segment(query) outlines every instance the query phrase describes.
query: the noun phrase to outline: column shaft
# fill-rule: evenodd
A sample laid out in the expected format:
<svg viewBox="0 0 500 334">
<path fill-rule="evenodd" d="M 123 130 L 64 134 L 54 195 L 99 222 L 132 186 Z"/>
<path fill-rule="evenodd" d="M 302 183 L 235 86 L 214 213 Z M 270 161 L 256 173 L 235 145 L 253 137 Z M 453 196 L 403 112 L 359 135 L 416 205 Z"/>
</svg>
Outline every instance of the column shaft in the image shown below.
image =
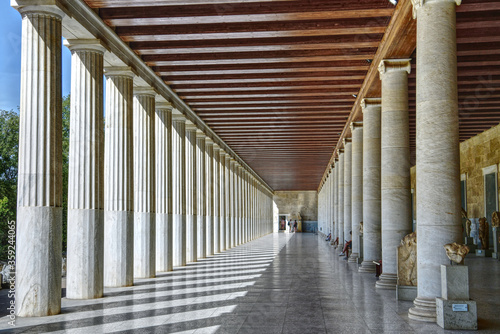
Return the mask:
<svg viewBox="0 0 500 334">
<path fill-rule="evenodd" d="M 207 203 L 206 198 L 207 187 L 206 186 L 206 166 L 205 159 L 206 161 L 205 148 L 206 144 L 205 135 L 200 131 L 197 132 L 197 143 L 196 147 L 197 155 L 197 189 L 198 213 L 197 218 L 198 224 L 197 228 L 198 236 L 198 244 L 197 248 L 198 254 L 198 258 L 206 258 L 206 249 L 207 251 L 206 242 L 207 235 L 206 221 L 207 211 L 206 207 Z"/>
<path fill-rule="evenodd" d="M 359 270 L 361 272 L 375 272 L 376 269 L 373 261 L 381 261 L 381 185 L 380 187 L 381 177 L 381 146 L 380 142 L 381 128 L 381 99 L 364 99 L 362 103 L 363 111 L 363 231 L 363 261 Z"/>
<path fill-rule="evenodd" d="M 18 189 L 16 263 L 16 311 L 19 316 L 46 316 L 60 313 L 61 297 L 62 227 L 62 120 L 61 83 L 61 21 L 63 14 L 55 5 L 50 12 L 37 13 L 18 8 L 22 15 L 21 85 L 21 95 L 19 133 Z"/>
<path fill-rule="evenodd" d="M 134 277 L 143 278 L 154 277 L 156 272 L 156 249 L 155 244 L 156 240 L 155 201 L 155 126 L 154 122 L 155 118 L 155 92 L 150 88 L 139 89 L 134 92 L 133 130 L 134 132 L 134 185 Z"/>
<path fill-rule="evenodd" d="M 338 183 L 339 181 L 338 194 L 339 198 L 338 203 L 338 217 L 339 223 L 338 227 L 339 231 L 339 241 L 340 249 L 343 250 L 343 245 L 345 241 L 344 230 L 344 153 L 342 148 L 339 152 L 339 160 Z"/>
<path fill-rule="evenodd" d="M 172 195 L 173 191 L 172 168 L 172 106 L 170 103 L 162 102 L 156 104 L 155 134 L 156 138 L 155 146 L 156 166 L 156 270 L 162 272 L 173 270 L 173 199 Z"/>
<path fill-rule="evenodd" d="M 115 287 L 129 286 L 133 284 L 134 253 L 133 249 L 134 245 L 133 180 L 133 74 L 129 68 L 115 68 L 106 68 L 106 103 L 105 156 L 104 160 L 105 168 L 104 202 L 105 206 L 104 218 L 105 222 L 104 233 L 106 240 L 104 244 L 104 286 Z"/>
<path fill-rule="evenodd" d="M 182 266 L 186 265 L 186 216 L 186 139 L 185 132 L 186 120 L 182 114 L 173 114 L 173 136 L 172 140 L 173 144 L 173 205 L 174 209 L 173 222 L 173 266 Z"/>
<path fill-rule="evenodd" d="M 221 233 L 220 224 L 220 152 L 220 148 L 216 145 L 214 145 L 213 158 L 212 162 L 213 166 L 213 190 L 214 188 L 213 197 L 214 201 L 213 222 L 213 233 L 214 253 L 220 253 L 220 231 Z"/>
<path fill-rule="evenodd" d="M 225 184 L 226 180 L 225 179 L 225 154 L 223 150 L 220 150 L 219 154 L 219 161 L 220 161 L 219 165 L 220 171 L 219 175 L 220 179 L 219 181 L 220 207 L 220 216 L 219 220 L 220 226 L 220 236 L 219 240 L 220 246 L 220 251 L 224 251 L 226 249 L 225 245 L 226 233 L 226 205 Z"/>
<path fill-rule="evenodd" d="M 187 228 L 186 232 L 187 246 L 187 262 L 193 262 L 197 261 L 197 227 L 198 223 L 197 218 L 197 196 L 196 153 L 196 128 L 194 125 L 190 125 L 186 130 L 186 172 L 187 176 L 186 181 L 186 191 L 187 199 L 186 203 L 187 209 Z"/>
<path fill-rule="evenodd" d="M 207 231 L 206 233 L 207 237 L 206 241 L 207 251 L 207 255 L 214 255 L 214 190 L 214 166 L 213 161 L 214 149 L 213 151 L 214 146 L 213 142 L 207 138 L 206 143 L 206 185 L 207 189 L 206 193 L 207 205 Z"/>
<path fill-rule="evenodd" d="M 414 302 L 415 306 L 408 311 L 411 319 L 425 321 L 436 321 L 435 298 L 441 296 L 441 284 L 440 265 L 450 263 L 442 249 L 443 245 L 454 242 L 463 242 L 461 224 L 459 131 L 457 93 L 456 23 L 456 6 L 461 1 L 439 0 L 439 1 L 414 2 L 417 19 L 417 84 L 416 107 L 416 159 L 417 221 L 418 295 Z"/>
<path fill-rule="evenodd" d="M 104 231 L 103 197 L 104 189 L 104 132 L 103 109 L 103 54 L 105 50 L 98 40 L 71 40 L 66 44 L 72 52 L 71 113 L 69 149 L 69 166 L 68 189 L 67 265 L 66 296 L 71 299 L 88 299 L 102 297 L 103 291 Z"/>
<path fill-rule="evenodd" d="M 376 285 L 378 288 L 395 289 L 397 281 L 397 267 L 396 250 L 404 236 L 412 231 L 411 212 L 410 169 L 409 136 L 408 93 L 408 74 L 411 68 L 409 59 L 402 60 L 383 60 L 379 67 L 382 83 L 381 139 L 381 206 L 382 236 L 382 266 L 383 272 Z"/>
<path fill-rule="evenodd" d="M 359 228 L 363 218 L 363 129 L 361 123 L 351 123 L 352 135 L 352 211 L 352 254 L 348 261 L 353 262 L 357 262 L 360 255 L 360 237 Z"/>
<path fill-rule="evenodd" d="M 343 202 L 344 210 L 344 238 L 346 242 L 352 240 L 352 233 L 351 235 L 352 227 L 352 163 L 352 143 L 350 138 L 346 138 L 344 141 L 344 190 L 344 204 Z"/>
</svg>

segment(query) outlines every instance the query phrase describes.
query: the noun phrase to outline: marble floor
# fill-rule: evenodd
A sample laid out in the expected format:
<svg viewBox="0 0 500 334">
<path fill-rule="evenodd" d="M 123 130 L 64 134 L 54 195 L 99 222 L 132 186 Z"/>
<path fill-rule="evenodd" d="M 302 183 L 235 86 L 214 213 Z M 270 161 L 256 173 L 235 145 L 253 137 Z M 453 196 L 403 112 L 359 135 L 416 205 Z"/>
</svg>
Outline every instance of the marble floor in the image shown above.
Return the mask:
<svg viewBox="0 0 500 334">
<path fill-rule="evenodd" d="M 287 333 L 313 334 L 318 333 L 454 333 L 440 329 L 437 325 L 410 321 L 407 316 L 407 309 L 412 306 L 412 302 L 396 302 L 394 291 L 374 289 L 376 279 L 373 274 L 357 273 L 357 264 L 345 262 L 319 235 L 281 233 L 267 236 L 181 268 L 177 268 L 172 272 L 158 274 L 157 278 L 137 280 L 134 287 L 106 289 L 104 298 L 82 301 L 63 299 L 61 315 L 37 318 L 16 318 L 16 327 L 9 326 L 7 317 L 0 318 L 0 332 L 25 333 L 173 333 L 177 334 L 200 333 L 254 333 L 258 334 Z M 465 260 L 470 269 L 471 298 L 477 301 L 479 318 L 479 331 L 486 333 L 500 333 L 500 261 L 473 257 Z"/>
</svg>

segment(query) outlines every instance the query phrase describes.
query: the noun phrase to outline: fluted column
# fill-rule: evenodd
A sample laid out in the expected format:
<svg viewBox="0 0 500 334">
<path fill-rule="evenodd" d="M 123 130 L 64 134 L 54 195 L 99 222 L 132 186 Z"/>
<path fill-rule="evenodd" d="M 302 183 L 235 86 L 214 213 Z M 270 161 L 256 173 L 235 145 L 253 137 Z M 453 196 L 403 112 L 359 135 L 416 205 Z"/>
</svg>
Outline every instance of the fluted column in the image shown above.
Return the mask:
<svg viewBox="0 0 500 334">
<path fill-rule="evenodd" d="M 197 188 L 196 143 L 196 135 L 197 129 L 195 125 L 191 124 L 186 126 L 186 197 L 187 195 L 186 204 L 187 215 L 186 228 L 186 237 L 187 243 L 186 250 L 187 262 L 193 262 L 197 261 L 197 218 L 198 214 L 197 205 Z"/>
<path fill-rule="evenodd" d="M 213 231 L 214 253 L 220 253 L 220 231 L 221 233 L 220 224 L 220 147 L 214 143 L 213 152 L 213 158 L 212 162 L 213 166 L 213 190 L 214 188 L 213 197 L 214 202 L 213 221 Z"/>
<path fill-rule="evenodd" d="M 361 272 L 369 272 L 371 273 L 376 271 L 375 265 L 372 261 L 380 261 L 382 256 L 381 251 L 381 189 L 380 184 L 381 180 L 381 158 L 380 154 L 381 148 L 380 140 L 381 132 L 381 98 L 366 98 L 362 100 L 363 122 L 363 231 L 363 261 L 359 270 Z"/>
<path fill-rule="evenodd" d="M 417 200 L 417 247 L 418 295 L 414 302 L 414 307 L 409 310 L 409 319 L 424 321 L 436 321 L 436 313 L 435 298 L 441 296 L 441 284 L 440 265 L 449 263 L 445 253 L 442 248 L 444 244 L 463 241 L 461 223 L 459 131 L 457 93 L 456 23 L 456 6 L 462 1 L 440 0 L 423 2 L 413 0 L 417 22 L 417 45 L 416 152 L 417 174 L 416 178 Z"/>
<path fill-rule="evenodd" d="M 213 161 L 214 149 L 214 144 L 211 139 L 207 138 L 206 141 L 205 153 L 206 161 L 206 199 L 207 203 L 206 208 L 207 208 L 206 225 L 207 229 L 206 234 L 207 237 L 206 242 L 206 246 L 207 255 L 214 255 L 214 189 L 214 166 Z"/>
<path fill-rule="evenodd" d="M 379 66 L 379 70 L 382 83 L 381 141 L 381 200 L 382 242 L 382 268 L 383 272 L 376 284 L 376 288 L 395 289 L 397 281 L 397 268 L 396 249 L 403 237 L 412 231 L 411 211 L 410 168 L 409 137 L 408 94 L 408 77 L 411 67 L 409 58 L 400 60 L 383 60 Z"/>
<path fill-rule="evenodd" d="M 230 185 L 231 178 L 230 173 L 230 156 L 226 153 L 224 157 L 225 159 L 225 192 L 224 190 L 225 196 L 225 208 L 226 238 L 226 242 L 225 240 L 226 248 L 227 249 L 231 248 L 231 236 L 232 232 L 231 225 L 231 213 L 230 215 L 231 210 Z"/>
<path fill-rule="evenodd" d="M 225 177 L 225 152 L 221 149 L 219 153 L 219 166 L 220 170 L 219 177 L 219 188 L 220 214 L 219 218 L 220 230 L 220 238 L 219 236 L 220 251 L 224 251 L 226 249 L 225 245 L 226 233 L 226 201 L 225 186 L 226 182 Z"/>
<path fill-rule="evenodd" d="M 334 233 L 331 240 L 335 241 L 337 237 L 339 237 L 339 241 L 340 243 L 339 218 L 339 176 L 338 178 L 340 166 L 338 157 L 334 159 L 335 167 L 333 172 L 334 182 Z"/>
<path fill-rule="evenodd" d="M 104 230 L 103 198 L 104 188 L 104 132 L 103 109 L 103 56 L 105 49 L 99 40 L 68 40 L 64 43 L 71 51 L 72 55 L 71 66 L 71 115 L 69 149 L 69 166 L 68 189 L 67 264 L 66 297 L 72 299 L 88 299 L 102 297 L 103 292 Z"/>
<path fill-rule="evenodd" d="M 64 13 L 56 6 L 32 7 L 16 6 L 22 16 L 21 83 L 19 138 L 18 191 L 16 250 L 16 313 L 20 316 L 45 316 L 59 313 L 61 304 L 62 221 L 62 116 L 61 85 L 61 21 Z"/>
<path fill-rule="evenodd" d="M 198 242 L 197 249 L 197 254 L 198 258 L 206 258 L 206 248 L 207 230 L 206 226 L 207 218 L 207 205 L 206 194 L 207 190 L 206 183 L 206 156 L 205 152 L 206 142 L 206 136 L 202 131 L 198 130 L 197 132 L 196 145 L 197 181 L 197 207 L 198 211 L 197 220 L 197 235 L 198 233 L 197 242 Z"/>
<path fill-rule="evenodd" d="M 134 134 L 134 145 L 133 149 L 134 155 L 134 277 L 141 278 L 145 278 L 154 277 L 156 272 L 156 249 L 155 244 L 156 240 L 155 201 L 155 123 L 155 91 L 148 87 L 143 88 L 135 88 L 134 93 L 133 130 Z"/>
<path fill-rule="evenodd" d="M 357 262 L 360 255 L 359 232 L 360 223 L 362 222 L 363 218 L 363 126 L 361 122 L 355 122 L 351 124 L 352 140 L 352 217 L 352 254 L 349 259 L 350 262 Z"/>
<path fill-rule="evenodd" d="M 186 138 L 185 134 L 186 118 L 176 110 L 174 110 L 173 119 L 172 144 L 173 142 L 173 206 L 174 210 L 173 217 L 173 266 L 182 266 L 186 265 L 186 249 L 187 245 L 186 232 L 186 223 L 187 219 L 186 214 Z"/>
<path fill-rule="evenodd" d="M 156 270 L 162 272 L 173 270 L 173 207 L 172 150 L 172 110 L 173 106 L 169 103 L 159 98 L 156 104 L 155 135 L 156 137 L 155 147 L 156 165 Z"/>
<path fill-rule="evenodd" d="M 134 231 L 133 168 L 133 73 L 129 67 L 111 67 L 105 69 L 106 81 L 106 110 L 105 143 L 104 202 L 104 233 L 106 242 L 104 244 L 104 285 L 108 287 L 116 287 L 129 286 L 133 284 L 134 253 Z"/>
<path fill-rule="evenodd" d="M 344 237 L 345 241 L 352 240 L 352 236 L 350 233 L 352 230 L 352 165 L 352 143 L 351 138 L 345 138 L 344 141 L 344 206 Z"/>
<path fill-rule="evenodd" d="M 338 181 L 339 185 L 338 186 L 338 194 L 339 198 L 338 203 L 338 217 L 339 241 L 340 249 L 343 250 L 343 245 L 345 241 L 344 230 L 344 149 L 339 149 L 339 160 Z"/>
<path fill-rule="evenodd" d="M 230 217 L 231 221 L 230 222 L 231 226 L 230 231 L 231 231 L 230 236 L 230 246 L 231 248 L 236 246 L 235 238 L 236 232 L 236 195 L 235 190 L 236 192 L 235 181 L 235 170 L 236 162 L 231 157 L 230 162 L 230 201 L 229 199 L 230 207 Z"/>
<path fill-rule="evenodd" d="M 237 240 L 237 245 L 243 244 L 242 243 L 242 168 L 239 164 L 237 167 L 237 209 L 238 213 L 237 222 L 238 227 Z"/>
</svg>

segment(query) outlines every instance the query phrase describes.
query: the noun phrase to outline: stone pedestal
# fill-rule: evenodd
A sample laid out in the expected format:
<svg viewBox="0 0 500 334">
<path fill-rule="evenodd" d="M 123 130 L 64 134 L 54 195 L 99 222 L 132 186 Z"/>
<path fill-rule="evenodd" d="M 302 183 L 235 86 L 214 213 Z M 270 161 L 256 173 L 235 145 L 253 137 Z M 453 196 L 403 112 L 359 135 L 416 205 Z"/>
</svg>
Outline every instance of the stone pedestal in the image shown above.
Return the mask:
<svg viewBox="0 0 500 334">
<path fill-rule="evenodd" d="M 396 298 L 397 300 L 408 301 L 413 301 L 417 296 L 417 286 L 409 286 L 397 285 L 396 290 Z"/>
<path fill-rule="evenodd" d="M 474 330 L 477 329 L 477 311 L 476 302 L 469 300 L 469 291 L 468 266 L 441 265 L 441 279 L 442 297 L 436 297 L 436 312 L 437 324 L 444 329 L 470 329 Z"/>
<path fill-rule="evenodd" d="M 467 300 L 447 300 L 438 297 L 436 300 L 436 312 L 437 324 L 441 327 L 445 329 L 475 330 L 477 330 L 477 307 L 475 301 Z"/>
</svg>

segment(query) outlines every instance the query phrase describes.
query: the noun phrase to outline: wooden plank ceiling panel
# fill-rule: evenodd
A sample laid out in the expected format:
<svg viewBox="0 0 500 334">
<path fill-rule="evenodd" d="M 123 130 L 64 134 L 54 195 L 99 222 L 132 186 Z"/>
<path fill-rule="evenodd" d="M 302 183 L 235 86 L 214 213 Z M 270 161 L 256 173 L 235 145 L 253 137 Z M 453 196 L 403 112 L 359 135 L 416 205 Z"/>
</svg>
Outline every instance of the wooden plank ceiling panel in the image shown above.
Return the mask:
<svg viewBox="0 0 500 334">
<path fill-rule="evenodd" d="M 148 0 L 85 0 L 118 35 L 238 154 L 275 190 L 316 190 L 324 179 L 335 148 L 340 147 L 342 138 L 350 135 L 348 127 L 350 121 L 361 121 L 360 102 L 362 97 L 375 97 L 381 95 L 377 68 L 379 61 L 385 58 L 412 57 L 413 66 L 409 81 L 410 133 L 413 156 L 415 143 L 415 22 L 411 17 L 410 0 L 402 0 L 395 8 L 388 0 L 320 0 L 300 1 L 278 0 L 271 1 L 187 0 L 152 1 Z M 500 3 L 495 0 L 469 0 L 457 8 L 458 73 L 459 85 L 460 139 L 464 140 L 500 122 Z"/>
</svg>

